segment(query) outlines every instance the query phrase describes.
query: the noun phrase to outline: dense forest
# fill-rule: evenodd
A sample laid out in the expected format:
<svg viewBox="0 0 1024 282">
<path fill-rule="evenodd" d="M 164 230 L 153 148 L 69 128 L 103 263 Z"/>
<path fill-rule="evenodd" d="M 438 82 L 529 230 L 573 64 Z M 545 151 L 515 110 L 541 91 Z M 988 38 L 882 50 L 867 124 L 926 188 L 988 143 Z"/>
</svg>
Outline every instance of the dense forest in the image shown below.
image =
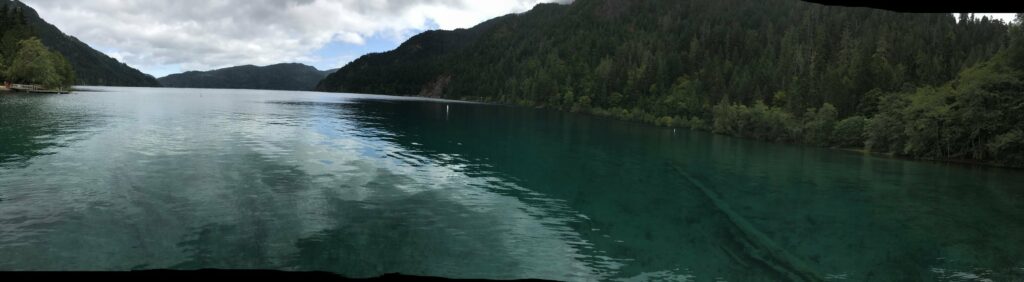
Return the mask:
<svg viewBox="0 0 1024 282">
<path fill-rule="evenodd" d="M 1017 50 L 1021 48 L 1019 25 L 961 14 L 906 14 L 867 8 L 836 7 L 790 0 L 702 0 L 678 1 L 578 0 L 569 5 L 541 4 L 528 12 L 496 18 L 469 29 L 422 32 L 392 51 L 363 56 L 320 82 L 317 90 L 439 97 L 505 103 L 603 115 L 673 127 L 685 127 L 762 140 L 852 148 L 916 158 L 977 162 L 1024 167 L 1024 114 Z"/>
<path fill-rule="evenodd" d="M 48 49 L 58 53 L 68 61 L 73 69 L 76 76 L 76 84 L 91 85 L 134 86 L 160 86 L 155 78 L 128 66 L 92 48 L 73 37 L 63 33 L 55 27 L 41 19 L 35 10 L 19 1 L 0 1 L 0 59 L 1 63 L 9 66 L 19 48 L 19 42 L 35 37 Z"/>
<path fill-rule="evenodd" d="M 245 89 L 292 90 L 305 91 L 314 89 L 318 82 L 334 70 L 321 71 L 311 66 L 295 63 L 286 63 L 260 67 L 251 65 L 238 66 L 203 72 L 195 71 L 169 75 L 158 79 L 161 84 L 166 87 L 195 88 L 222 88 Z"/>
</svg>

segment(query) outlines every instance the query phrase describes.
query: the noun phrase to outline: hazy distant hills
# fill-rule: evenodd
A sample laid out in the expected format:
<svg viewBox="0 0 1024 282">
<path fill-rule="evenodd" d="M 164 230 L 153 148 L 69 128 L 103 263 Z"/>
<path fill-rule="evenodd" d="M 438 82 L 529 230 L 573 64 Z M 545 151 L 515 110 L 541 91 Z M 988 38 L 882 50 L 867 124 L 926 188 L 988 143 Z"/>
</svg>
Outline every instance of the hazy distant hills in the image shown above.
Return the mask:
<svg viewBox="0 0 1024 282">
<path fill-rule="evenodd" d="M 244 65 L 208 71 L 190 71 L 182 73 L 169 75 L 158 79 L 161 84 L 166 87 L 193 88 L 221 88 L 244 89 L 291 90 L 313 90 L 319 81 L 335 70 L 321 71 L 311 66 L 297 63 L 283 63 L 274 65 L 262 66 Z"/>
<path fill-rule="evenodd" d="M 35 10 L 19 1 L 1 1 L 0 6 L 11 4 L 9 12 L 13 14 L 19 13 L 16 9 L 21 8 L 20 13 L 24 15 L 24 23 L 31 27 L 30 36 L 37 36 L 49 48 L 62 54 L 71 64 L 77 75 L 77 84 L 86 85 L 131 86 L 160 86 L 153 76 L 143 73 L 96 50 L 74 37 L 65 34 L 54 26 L 41 19 Z M 22 38 L 11 38 L 11 42 L 15 43 Z M 0 26 L 0 29 L 15 27 L 11 26 Z M 0 10 L 6 10 L 1 7 Z"/>
</svg>

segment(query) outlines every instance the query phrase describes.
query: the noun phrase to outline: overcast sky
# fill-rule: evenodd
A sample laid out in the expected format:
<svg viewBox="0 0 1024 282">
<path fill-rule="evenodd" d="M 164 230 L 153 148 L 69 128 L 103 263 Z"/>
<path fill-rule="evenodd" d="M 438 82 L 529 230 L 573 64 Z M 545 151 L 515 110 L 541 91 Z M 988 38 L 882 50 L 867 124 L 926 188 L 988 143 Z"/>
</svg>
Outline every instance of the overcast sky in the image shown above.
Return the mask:
<svg viewBox="0 0 1024 282">
<path fill-rule="evenodd" d="M 180 0 L 164 1 L 140 0 L 21 0 L 34 8 L 47 21 L 55 25 L 64 32 L 117 59 L 156 77 L 189 70 L 207 70 L 245 64 L 264 65 L 286 62 L 297 62 L 312 65 L 320 69 L 338 68 L 366 53 L 391 50 L 410 37 L 425 30 L 467 28 L 494 17 L 526 11 L 541 2 L 569 2 L 569 0 L 252 0 Z M 995 14 L 997 18 L 1011 20 L 1014 14 Z"/>
<path fill-rule="evenodd" d="M 285 62 L 297 62 L 312 65 L 320 69 L 338 68 L 366 53 L 391 50 L 410 37 L 425 30 L 467 28 L 494 17 L 526 11 L 541 2 L 567 2 L 567 0 L 372 0 L 182 0 L 164 1 L 142 0 L 22 0 L 37 11 L 46 21 L 95 48 L 142 71 L 158 77 L 188 70 L 206 70 L 245 64 L 264 65 Z"/>
</svg>

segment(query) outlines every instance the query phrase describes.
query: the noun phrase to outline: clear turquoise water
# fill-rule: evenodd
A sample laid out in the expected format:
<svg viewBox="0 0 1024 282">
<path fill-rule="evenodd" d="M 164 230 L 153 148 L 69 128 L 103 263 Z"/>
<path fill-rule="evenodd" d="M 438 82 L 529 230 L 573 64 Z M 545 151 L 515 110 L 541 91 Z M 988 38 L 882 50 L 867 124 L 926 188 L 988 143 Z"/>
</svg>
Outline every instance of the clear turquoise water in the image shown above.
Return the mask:
<svg viewBox="0 0 1024 282">
<path fill-rule="evenodd" d="M 1024 171 L 886 159 L 842 151 L 763 143 L 682 130 L 664 129 L 594 117 L 493 105 L 331 93 L 185 89 L 90 88 L 103 91 L 60 95 L 0 95 L 0 270 L 120 270 L 162 268 L 250 268 L 330 271 L 357 278 L 394 272 L 461 278 L 541 278 L 561 280 L 882 280 L 1004 281 L 1024 279 Z"/>
</svg>

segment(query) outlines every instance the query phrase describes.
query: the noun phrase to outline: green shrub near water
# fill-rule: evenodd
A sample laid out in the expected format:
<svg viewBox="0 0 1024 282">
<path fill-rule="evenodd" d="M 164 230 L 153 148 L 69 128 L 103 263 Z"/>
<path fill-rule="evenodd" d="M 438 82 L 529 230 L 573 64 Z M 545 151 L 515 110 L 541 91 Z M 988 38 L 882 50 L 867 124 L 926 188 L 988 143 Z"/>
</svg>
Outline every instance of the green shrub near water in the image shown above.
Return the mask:
<svg viewBox="0 0 1024 282">
<path fill-rule="evenodd" d="M 6 78 L 16 83 L 40 84 L 48 88 L 67 88 L 74 84 L 75 78 L 74 72 L 69 62 L 61 55 L 46 48 L 38 38 L 30 38 L 19 42 L 19 48 L 10 65 L 6 72 Z"/>
<path fill-rule="evenodd" d="M 802 135 L 805 143 L 823 146 L 829 145 L 835 126 L 838 114 L 834 106 L 828 103 L 824 103 L 820 108 L 814 109 L 815 108 L 808 109 L 804 116 L 804 125 Z"/>
<path fill-rule="evenodd" d="M 789 142 L 800 134 L 799 124 L 792 115 L 777 107 L 770 107 L 759 101 L 751 108 L 744 105 L 720 103 L 713 108 L 713 120 L 712 132 L 722 134 L 731 135 L 761 140 Z"/>
<path fill-rule="evenodd" d="M 864 116 L 854 116 L 842 120 L 837 123 L 832 133 L 832 139 L 831 141 L 835 146 L 849 148 L 863 148 L 865 139 L 864 135 L 865 131 L 865 127 L 868 121 Z"/>
<path fill-rule="evenodd" d="M 1024 56 L 1016 57 L 1017 52 L 1024 53 L 1024 41 L 1018 25 L 1014 25 L 1012 44 L 989 60 L 964 70 L 956 79 L 942 86 L 926 86 L 909 91 L 885 94 L 879 98 L 878 111 L 867 123 L 865 129 L 867 148 L 873 151 L 923 159 L 950 160 L 990 163 L 1024 168 L 1024 137 L 1021 132 L 1024 126 L 1024 71 L 1020 67 Z"/>
</svg>

